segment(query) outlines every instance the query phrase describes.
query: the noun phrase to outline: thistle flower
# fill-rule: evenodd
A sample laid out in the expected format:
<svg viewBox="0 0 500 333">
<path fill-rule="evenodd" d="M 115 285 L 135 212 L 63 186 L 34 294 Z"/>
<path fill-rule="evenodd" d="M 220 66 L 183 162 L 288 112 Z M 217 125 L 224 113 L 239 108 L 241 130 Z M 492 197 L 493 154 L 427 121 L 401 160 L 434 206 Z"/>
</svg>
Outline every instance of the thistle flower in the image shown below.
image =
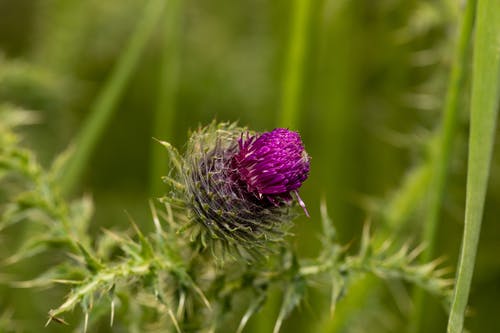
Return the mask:
<svg viewBox="0 0 500 333">
<path fill-rule="evenodd" d="M 280 242 L 286 233 L 295 214 L 290 208 L 293 202 L 292 193 L 296 195 L 299 203 L 307 214 L 304 204 L 298 195 L 298 189 L 308 176 L 309 168 L 309 157 L 305 151 L 298 133 L 283 129 L 276 129 L 270 132 L 258 134 L 232 124 L 212 124 L 193 133 L 189 141 L 182 164 L 181 179 L 185 189 L 179 198 L 184 200 L 191 213 L 191 219 L 197 225 L 202 226 L 200 235 L 210 234 L 209 239 L 217 239 L 226 245 L 233 245 L 248 252 L 254 252 L 259 249 L 269 249 L 269 242 Z"/>
<path fill-rule="evenodd" d="M 300 198 L 297 190 L 308 177 L 310 164 L 309 163 L 310 158 L 304 148 L 299 134 L 284 128 L 277 128 L 275 130 L 258 135 L 251 136 L 247 135 L 246 141 L 242 137 L 239 141 L 239 151 L 233 158 L 233 163 L 240 177 L 246 185 L 248 191 L 257 194 L 259 198 L 265 197 L 274 203 L 278 203 L 277 198 L 287 200 L 291 199 L 290 194 L 291 192 L 295 193 L 300 204 L 303 208 L 307 216 L 309 216 L 304 203 Z"/>
</svg>

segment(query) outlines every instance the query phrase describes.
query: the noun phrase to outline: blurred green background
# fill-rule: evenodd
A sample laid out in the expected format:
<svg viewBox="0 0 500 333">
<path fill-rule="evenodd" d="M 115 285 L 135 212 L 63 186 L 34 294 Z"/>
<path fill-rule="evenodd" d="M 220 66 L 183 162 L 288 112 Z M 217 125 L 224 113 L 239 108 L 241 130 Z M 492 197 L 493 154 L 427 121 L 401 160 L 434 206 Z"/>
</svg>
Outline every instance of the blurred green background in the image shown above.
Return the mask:
<svg viewBox="0 0 500 333">
<path fill-rule="evenodd" d="M 312 256 L 319 250 L 319 203 L 325 200 L 343 243 L 356 247 L 364 221 L 370 218 L 373 228 L 418 245 L 426 203 L 426 178 L 417 174 L 429 159 L 435 133 L 439 130 L 449 70 L 461 12 L 461 1 L 371 0 L 318 0 L 314 1 L 264 0 L 161 1 L 127 0 L 0 0 L 0 101 L 38 112 L 41 121 L 22 130 L 25 145 L 35 150 L 40 160 L 47 166 L 77 135 L 107 88 L 107 83 L 124 56 L 130 55 L 130 39 L 144 22 L 152 26 L 140 37 L 145 47 L 136 46 L 138 62 L 129 59 L 130 71 L 118 85 L 124 89 L 110 106 L 111 114 L 73 194 L 91 193 L 97 208 L 91 233 L 99 233 L 102 227 L 127 227 L 126 210 L 150 230 L 148 199 L 163 192 L 159 176 L 169 172 L 154 137 L 169 141 L 182 149 L 188 130 L 215 120 L 236 122 L 262 132 L 282 125 L 300 132 L 312 160 L 310 177 L 300 191 L 312 218 L 299 217 L 293 230 L 296 236 L 291 239 L 302 257 Z M 327 291 L 320 286 L 285 324 L 282 332 L 405 332 L 411 319 L 411 287 L 397 282 L 385 284 L 370 280 L 353 287 L 339 305 L 334 319 L 327 318 Z M 500 310 L 500 228 L 496 223 L 500 208 L 500 171 L 497 157 L 493 163 L 483 229 L 473 284 L 467 326 L 473 332 L 500 332 L 500 323 L 494 319 Z M 445 256 L 446 266 L 455 267 L 461 239 L 465 185 L 468 94 L 462 94 L 460 118 L 440 219 L 435 257 Z M 20 332 L 42 332 L 48 310 L 60 303 L 65 289 L 25 290 L 0 287 L 0 313 L 10 310 Z M 423 332 L 444 332 L 447 315 L 437 300 L 427 298 Z M 272 301 L 251 321 L 247 332 L 270 332 L 279 308 Z M 29 279 L 38 268 L 34 262 L 14 270 L 21 279 Z M 2 251 L 16 244 L 15 235 L 0 235 Z M 74 328 L 52 325 L 44 330 L 67 332 Z M 151 6 L 148 20 L 142 17 L 145 6 Z M 161 11 L 155 18 L 155 5 Z M 124 331 L 119 325 L 112 331 Z"/>
</svg>

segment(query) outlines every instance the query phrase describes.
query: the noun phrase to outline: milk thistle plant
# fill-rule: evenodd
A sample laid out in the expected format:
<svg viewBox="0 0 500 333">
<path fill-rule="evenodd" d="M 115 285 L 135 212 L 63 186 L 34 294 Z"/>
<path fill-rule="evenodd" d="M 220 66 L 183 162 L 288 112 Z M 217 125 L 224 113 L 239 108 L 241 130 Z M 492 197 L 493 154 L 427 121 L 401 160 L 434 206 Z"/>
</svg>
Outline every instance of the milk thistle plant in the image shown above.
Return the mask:
<svg viewBox="0 0 500 333">
<path fill-rule="evenodd" d="M 14 112 L 8 108 L 1 113 L 0 150 L 0 167 L 4 181 L 15 182 L 25 189 L 15 191 L 3 212 L 0 228 L 2 234 L 8 233 L 10 228 L 28 226 L 24 243 L 2 260 L 5 265 L 21 264 L 45 253 L 53 257 L 46 270 L 31 280 L 2 277 L 2 282 L 14 287 L 46 287 L 61 284 L 66 286 L 68 294 L 58 307 L 49 311 L 49 321 L 75 326 L 78 319 L 68 313 L 78 306 L 84 311 L 79 328 L 83 331 L 95 331 L 102 323 L 101 317 L 107 314 L 112 328 L 141 332 L 242 332 L 249 320 L 264 305 L 271 290 L 278 290 L 282 292 L 281 308 L 275 322 L 274 332 L 280 331 L 282 323 L 304 299 L 309 288 L 316 286 L 329 289 L 332 314 L 336 304 L 348 294 L 351 283 L 366 274 L 373 274 L 390 282 L 397 278 L 418 285 L 448 303 L 450 281 L 444 277 L 446 270 L 438 269 L 439 262 L 416 263 L 422 247 L 396 246 L 389 240 L 381 245 L 375 241 L 367 226 L 361 238 L 359 250 L 350 255 L 346 247 L 338 242 L 336 232 L 328 216 L 325 203 L 321 207 L 322 247 L 318 257 L 300 258 L 288 240 L 293 218 L 299 214 L 309 214 L 299 195 L 299 188 L 308 177 L 311 160 L 298 133 L 282 128 L 260 134 L 230 123 L 212 123 L 191 133 L 185 152 L 181 154 L 167 142 L 160 141 L 170 158 L 172 169 L 163 179 L 168 188 L 165 195 L 151 205 L 152 220 L 155 228 L 151 235 L 145 235 L 131 218 L 132 231 L 105 230 L 94 237 L 88 231 L 93 209 L 91 199 L 87 196 L 71 201 L 63 199 L 58 189 L 58 176 L 68 154 L 64 154 L 47 170 L 41 167 L 33 153 L 21 147 L 13 127 L 30 119 L 30 114 Z M 311 224 L 317 220 L 311 213 Z"/>
</svg>

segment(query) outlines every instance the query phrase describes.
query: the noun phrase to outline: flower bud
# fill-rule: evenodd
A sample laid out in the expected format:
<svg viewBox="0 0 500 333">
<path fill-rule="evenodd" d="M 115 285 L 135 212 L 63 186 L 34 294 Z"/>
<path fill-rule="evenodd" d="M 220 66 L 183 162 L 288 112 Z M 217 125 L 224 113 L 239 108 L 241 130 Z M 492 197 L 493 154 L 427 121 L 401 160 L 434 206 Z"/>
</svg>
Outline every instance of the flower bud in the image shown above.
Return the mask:
<svg viewBox="0 0 500 333">
<path fill-rule="evenodd" d="M 191 213 L 191 219 L 201 226 L 202 233 L 208 232 L 210 239 L 217 239 L 228 245 L 250 252 L 254 252 L 260 249 L 269 249 L 269 242 L 280 242 L 286 233 L 295 214 L 290 208 L 293 201 L 291 194 L 296 194 L 299 203 L 305 210 L 305 206 L 296 191 L 307 178 L 309 171 L 309 157 L 305 151 L 298 133 L 282 128 L 260 134 L 256 134 L 232 124 L 212 124 L 193 133 L 190 139 L 182 162 L 181 179 L 185 189 L 183 195 L 186 205 Z"/>
</svg>

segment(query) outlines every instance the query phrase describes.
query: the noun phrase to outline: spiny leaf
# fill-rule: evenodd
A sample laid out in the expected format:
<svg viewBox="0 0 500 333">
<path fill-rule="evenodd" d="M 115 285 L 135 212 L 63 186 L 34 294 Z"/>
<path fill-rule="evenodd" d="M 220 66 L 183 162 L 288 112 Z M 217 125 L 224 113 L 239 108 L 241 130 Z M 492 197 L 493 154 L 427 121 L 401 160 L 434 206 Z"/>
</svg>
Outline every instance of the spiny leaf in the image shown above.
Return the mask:
<svg viewBox="0 0 500 333">
<path fill-rule="evenodd" d="M 94 273 L 95 273 L 104 268 L 104 265 L 100 262 L 101 261 L 97 258 L 86 249 L 81 243 L 77 242 L 77 245 L 79 249 L 85 260 L 86 265 L 89 270 Z"/>
<path fill-rule="evenodd" d="M 86 195 L 72 202 L 71 203 L 69 209 L 69 218 L 73 227 L 73 228 L 77 230 L 78 234 L 85 234 L 87 230 L 91 220 L 94 210 L 93 202 L 91 197 L 88 195 Z"/>
<path fill-rule="evenodd" d="M 52 163 L 48 172 L 49 177 L 53 183 L 58 183 L 58 182 L 62 176 L 64 170 L 68 162 L 73 155 L 75 149 L 74 145 L 69 145 L 64 151 L 57 155 Z"/>
<path fill-rule="evenodd" d="M 284 320 L 300 302 L 303 298 L 305 294 L 306 288 L 306 281 L 300 276 L 298 276 L 290 283 L 285 291 L 281 308 L 277 319 L 274 328 L 273 333 L 278 333 Z"/>
<path fill-rule="evenodd" d="M 134 229 L 134 230 L 138 237 L 141 245 L 141 253 L 144 258 L 153 258 L 155 255 L 154 250 L 150 242 L 144 235 L 133 220 L 131 216 L 126 212 L 129 218 L 129 220 Z"/>
<path fill-rule="evenodd" d="M 53 266 L 44 272 L 38 275 L 35 279 L 23 281 L 10 281 L 9 284 L 15 288 L 30 288 L 47 287 L 51 286 L 55 283 L 68 284 L 74 285 L 79 283 L 82 281 L 70 280 L 61 280 L 61 277 L 81 276 L 82 274 L 79 267 L 74 265 L 68 264 L 62 264 L 57 266 Z"/>
<path fill-rule="evenodd" d="M 255 297 L 254 297 L 249 306 L 247 310 L 241 320 L 237 330 L 236 333 L 241 333 L 245 327 L 249 319 L 258 311 L 259 311 L 262 306 L 265 302 L 266 298 L 266 294 L 264 292 L 260 293 Z"/>
<path fill-rule="evenodd" d="M 40 237 L 31 238 L 26 240 L 16 252 L 2 261 L 2 265 L 10 265 L 15 264 L 25 259 L 30 258 L 46 251 L 49 247 L 48 242 L 53 240 L 50 238 Z"/>
<path fill-rule="evenodd" d="M 483 212 L 487 191 L 489 174 L 496 134 L 496 125 L 500 100 L 500 0 L 477 1 L 476 21 L 474 44 L 470 112 L 470 129 L 465 210 L 464 232 L 457 272 L 457 278 L 448 325 L 448 333 L 462 333 L 464 322 L 464 317 L 468 301 L 483 216 Z"/>
<path fill-rule="evenodd" d="M 172 146 L 169 142 L 159 140 L 155 138 L 154 138 L 158 143 L 165 147 L 169 155 L 169 157 L 171 161 L 177 172 L 181 172 L 182 170 L 182 158 L 176 148 Z"/>
<path fill-rule="evenodd" d="M 321 212 L 321 219 L 324 238 L 324 245 L 325 247 L 329 245 L 334 244 L 336 240 L 336 231 L 335 229 L 332 221 L 328 214 L 325 198 L 321 202 L 320 208 Z"/>
<path fill-rule="evenodd" d="M 336 306 L 336 305 L 339 301 L 343 295 L 345 291 L 345 279 L 336 271 L 335 270 L 332 274 L 331 294 L 330 299 L 330 316 L 333 316 L 335 312 Z"/>
<path fill-rule="evenodd" d="M 445 298 L 449 297 L 450 290 L 448 285 L 449 283 L 447 279 L 443 278 L 442 269 L 436 269 L 442 263 L 442 259 L 438 259 L 432 262 L 421 264 L 415 261 L 415 250 L 413 250 L 406 244 L 394 251 L 388 246 L 384 242 L 380 248 L 374 250 L 367 231 L 365 231 L 362 243 L 362 248 L 358 255 L 350 256 L 345 259 L 346 269 L 351 272 L 357 271 L 362 272 L 370 272 L 383 279 L 394 278 L 402 279 L 416 284 L 425 289 L 429 292 Z"/>
</svg>

